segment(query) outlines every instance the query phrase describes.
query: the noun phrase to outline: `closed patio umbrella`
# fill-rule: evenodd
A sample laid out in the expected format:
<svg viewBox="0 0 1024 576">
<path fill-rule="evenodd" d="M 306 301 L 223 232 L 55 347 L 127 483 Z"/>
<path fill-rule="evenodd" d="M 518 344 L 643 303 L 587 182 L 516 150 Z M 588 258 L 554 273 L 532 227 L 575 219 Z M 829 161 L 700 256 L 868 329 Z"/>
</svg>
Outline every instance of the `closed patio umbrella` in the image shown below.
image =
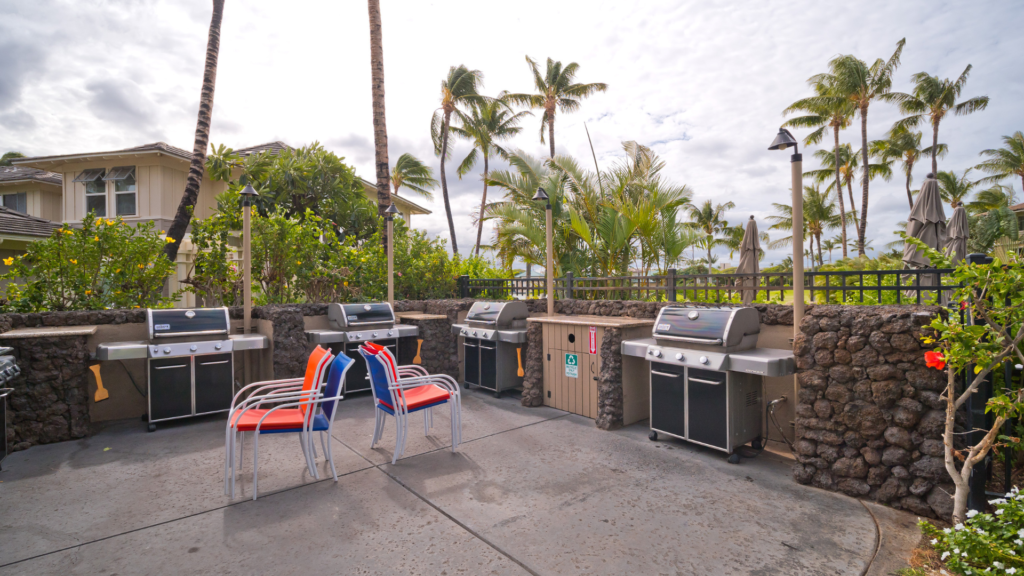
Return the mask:
<svg viewBox="0 0 1024 576">
<path fill-rule="evenodd" d="M 955 266 L 964 260 L 967 253 L 967 243 L 969 235 L 968 222 L 966 211 L 962 203 L 958 203 L 951 216 L 947 229 L 948 239 L 945 248 L 945 253 L 950 259 Z"/>
<path fill-rule="evenodd" d="M 736 274 L 750 274 L 753 275 L 742 279 L 743 285 L 756 287 L 758 282 L 757 277 L 759 273 L 759 256 L 760 250 L 757 225 L 752 214 L 746 226 L 740 249 L 740 261 L 736 270 Z M 746 289 L 742 291 L 742 304 L 751 304 L 756 294 L 756 289 Z"/>
<path fill-rule="evenodd" d="M 917 238 L 932 248 L 941 251 L 945 249 L 947 240 L 946 221 L 938 186 L 938 182 L 930 172 L 926 178 L 914 202 L 909 216 L 906 230 L 907 236 Z M 912 244 L 906 242 L 902 258 L 905 269 L 921 269 L 931 266 L 930 260 Z M 921 278 L 922 285 L 935 285 L 938 279 L 931 275 L 926 275 Z"/>
</svg>

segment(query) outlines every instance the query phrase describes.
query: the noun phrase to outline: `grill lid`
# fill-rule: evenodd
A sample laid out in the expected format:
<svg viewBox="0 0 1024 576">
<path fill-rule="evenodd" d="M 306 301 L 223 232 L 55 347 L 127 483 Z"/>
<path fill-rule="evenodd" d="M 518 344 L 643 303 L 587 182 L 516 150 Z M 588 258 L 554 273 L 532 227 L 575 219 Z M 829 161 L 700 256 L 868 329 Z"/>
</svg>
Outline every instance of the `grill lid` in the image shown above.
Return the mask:
<svg viewBox="0 0 1024 576">
<path fill-rule="evenodd" d="M 701 345 L 728 348 L 743 346 L 753 347 L 756 343 L 756 335 L 760 333 L 759 315 L 756 309 L 748 307 L 734 307 L 708 308 L 692 306 L 673 306 L 663 308 L 659 313 L 653 331 L 653 338 Z"/>
<path fill-rule="evenodd" d="M 467 323 L 480 327 L 496 329 L 505 329 L 513 327 L 525 327 L 525 320 L 529 314 L 526 304 L 520 301 L 508 301 L 506 302 L 475 302 L 471 307 L 465 319 Z"/>
<path fill-rule="evenodd" d="M 147 321 L 150 339 L 202 335 L 229 335 L 230 322 L 227 306 L 218 308 L 172 309 L 147 309 Z"/>
<path fill-rule="evenodd" d="M 328 320 L 332 329 L 339 330 L 345 330 L 350 328 L 370 326 L 393 326 L 395 322 L 395 316 L 391 304 L 386 303 L 359 303 L 345 304 L 331 303 L 328 308 Z"/>
</svg>

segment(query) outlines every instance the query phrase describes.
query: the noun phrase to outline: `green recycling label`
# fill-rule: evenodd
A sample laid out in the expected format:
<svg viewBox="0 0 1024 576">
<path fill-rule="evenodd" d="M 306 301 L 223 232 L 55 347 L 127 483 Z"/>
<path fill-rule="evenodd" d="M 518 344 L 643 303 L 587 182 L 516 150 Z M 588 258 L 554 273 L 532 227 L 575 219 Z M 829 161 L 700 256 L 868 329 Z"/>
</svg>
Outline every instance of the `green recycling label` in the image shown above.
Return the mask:
<svg viewBox="0 0 1024 576">
<path fill-rule="evenodd" d="M 566 377 L 574 378 L 578 378 L 578 358 L 577 354 L 565 353 L 565 373 Z"/>
</svg>

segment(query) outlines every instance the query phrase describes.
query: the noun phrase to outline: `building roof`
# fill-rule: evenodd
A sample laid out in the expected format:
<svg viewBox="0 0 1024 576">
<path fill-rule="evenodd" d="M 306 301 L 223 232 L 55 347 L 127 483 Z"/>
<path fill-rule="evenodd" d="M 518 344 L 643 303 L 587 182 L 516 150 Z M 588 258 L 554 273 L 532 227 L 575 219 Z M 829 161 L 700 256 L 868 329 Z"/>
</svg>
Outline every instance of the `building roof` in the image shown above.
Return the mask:
<svg viewBox="0 0 1024 576">
<path fill-rule="evenodd" d="M 411 215 L 416 214 L 432 214 L 431 210 L 423 207 L 411 201 L 406 197 L 392 194 L 392 200 L 402 213 Z M 376 184 L 370 182 L 357 176 L 358 180 L 363 186 L 368 198 L 376 205 L 377 201 L 376 190 Z"/>
<path fill-rule="evenodd" d="M 63 177 L 59 174 L 42 170 L 20 166 L 2 166 L 0 169 L 0 184 L 8 184 L 18 182 L 33 181 L 57 185 L 61 185 Z"/>
<path fill-rule="evenodd" d="M 192 156 L 191 152 L 175 147 L 163 142 L 155 142 L 135 147 L 117 150 L 98 152 L 77 153 L 69 154 L 23 158 L 16 159 L 11 162 L 16 165 L 39 167 L 43 165 L 49 165 L 64 164 L 72 161 L 99 158 L 123 156 L 130 156 L 143 154 L 162 153 L 187 161 L 191 161 Z"/>
<path fill-rule="evenodd" d="M 1024 211 L 1024 203 L 1019 204 L 1008 207 L 1010 211 L 1015 212 Z"/>
<path fill-rule="evenodd" d="M 245 148 L 237 149 L 234 152 L 240 156 L 245 157 L 254 154 L 269 151 L 275 155 L 285 150 L 292 150 L 293 148 L 286 144 L 280 141 L 275 141 Z"/>
<path fill-rule="evenodd" d="M 0 235 L 8 235 L 42 237 L 49 237 L 55 229 L 60 228 L 61 225 L 42 218 L 35 217 L 0 206 Z"/>
</svg>

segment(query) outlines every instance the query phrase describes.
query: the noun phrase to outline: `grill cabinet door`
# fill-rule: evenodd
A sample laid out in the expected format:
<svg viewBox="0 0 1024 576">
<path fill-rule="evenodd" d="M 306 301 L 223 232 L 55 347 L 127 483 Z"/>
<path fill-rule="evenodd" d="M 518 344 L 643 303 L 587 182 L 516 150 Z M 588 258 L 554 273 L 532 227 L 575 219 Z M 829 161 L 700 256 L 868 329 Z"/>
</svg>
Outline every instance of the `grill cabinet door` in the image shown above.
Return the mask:
<svg viewBox="0 0 1024 576">
<path fill-rule="evenodd" d="M 0 441 L 0 465 L 8 455 L 7 440 L 7 436 L 6 432 L 7 428 L 6 407 L 6 395 L 0 397 L 0 431 L 3 431 L 3 437 Z"/>
<path fill-rule="evenodd" d="M 179 357 L 175 358 L 154 359 L 149 361 L 149 417 L 150 421 L 193 415 L 192 388 L 192 357 Z"/>
<path fill-rule="evenodd" d="M 359 343 L 348 343 L 344 345 L 344 353 L 354 360 L 345 377 L 344 390 L 347 393 L 358 391 L 369 390 L 370 384 L 366 361 L 378 361 L 372 358 L 368 360 L 363 358 L 358 349 L 360 345 Z"/>
<path fill-rule="evenodd" d="M 479 383 L 481 387 L 493 390 L 497 390 L 497 342 L 481 341 L 479 343 L 480 356 L 479 371 L 480 380 Z"/>
<path fill-rule="evenodd" d="M 480 385 L 479 371 L 479 351 L 480 339 L 466 338 L 464 344 L 464 355 L 465 383 L 475 385 Z"/>
<path fill-rule="evenodd" d="M 689 440 L 728 450 L 728 425 L 726 373 L 690 368 L 687 375 L 689 423 Z"/>
<path fill-rule="evenodd" d="M 200 414 L 226 410 L 230 409 L 234 391 L 233 382 L 233 371 L 232 352 L 222 354 L 202 355 L 194 357 L 195 367 L 195 413 Z"/>
<path fill-rule="evenodd" d="M 685 383 L 683 372 L 684 368 L 667 364 L 651 362 L 651 389 L 650 393 L 651 407 L 651 428 L 665 432 L 682 438 L 686 437 Z"/>
</svg>

